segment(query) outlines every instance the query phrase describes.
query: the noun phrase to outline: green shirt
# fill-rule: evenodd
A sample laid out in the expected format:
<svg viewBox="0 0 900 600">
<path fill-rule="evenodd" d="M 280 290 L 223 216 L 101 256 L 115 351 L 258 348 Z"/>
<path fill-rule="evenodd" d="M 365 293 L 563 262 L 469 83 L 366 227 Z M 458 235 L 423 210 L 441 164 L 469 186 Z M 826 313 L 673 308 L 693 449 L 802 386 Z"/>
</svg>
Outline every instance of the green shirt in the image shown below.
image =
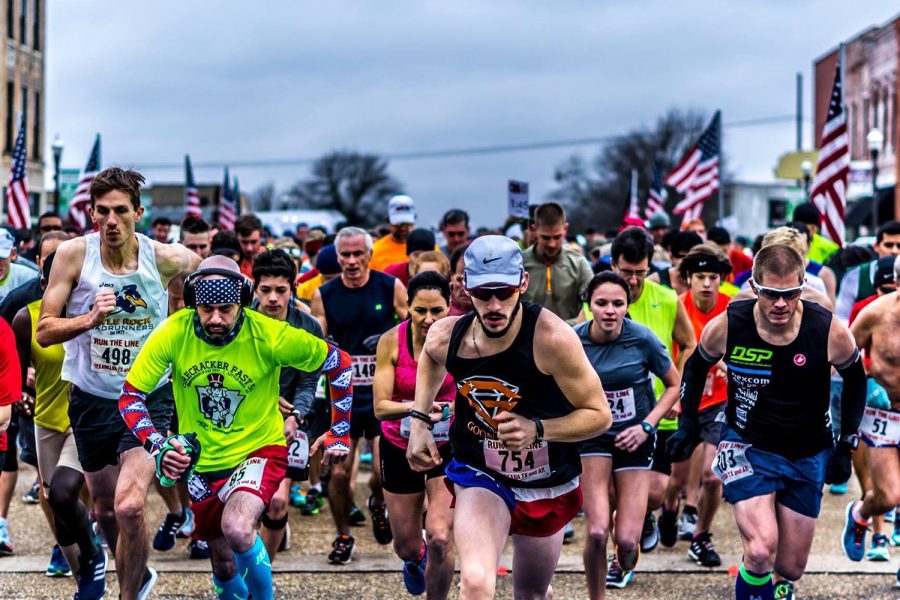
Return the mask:
<svg viewBox="0 0 900 600">
<path fill-rule="evenodd" d="M 812 238 L 807 255 L 809 259 L 824 265 L 831 256 L 840 250 L 840 245 L 817 233 Z"/>
<path fill-rule="evenodd" d="M 524 300 L 540 305 L 573 325 L 582 306 L 581 294 L 585 291 L 593 276 L 593 272 L 587 260 L 577 252 L 564 247 L 554 262 L 548 265 L 535 252 L 535 245 L 523 251 L 523 265 L 529 276 L 528 288 L 523 295 Z"/>
<path fill-rule="evenodd" d="M 245 309 L 243 323 L 235 339 L 223 346 L 214 346 L 200 339 L 194 331 L 194 310 L 181 310 L 162 322 L 146 341 L 127 376 L 127 382 L 143 392 L 152 391 L 171 364 L 172 382 L 178 417 L 179 432 L 195 432 L 201 445 L 201 454 L 197 467 L 198 472 L 219 471 L 236 467 L 252 452 L 268 445 L 285 445 L 283 430 L 284 422 L 278 408 L 280 366 L 290 366 L 309 373 L 321 367 L 327 354 L 327 344 L 322 340 L 283 321 L 275 320 L 255 311 Z"/>
</svg>

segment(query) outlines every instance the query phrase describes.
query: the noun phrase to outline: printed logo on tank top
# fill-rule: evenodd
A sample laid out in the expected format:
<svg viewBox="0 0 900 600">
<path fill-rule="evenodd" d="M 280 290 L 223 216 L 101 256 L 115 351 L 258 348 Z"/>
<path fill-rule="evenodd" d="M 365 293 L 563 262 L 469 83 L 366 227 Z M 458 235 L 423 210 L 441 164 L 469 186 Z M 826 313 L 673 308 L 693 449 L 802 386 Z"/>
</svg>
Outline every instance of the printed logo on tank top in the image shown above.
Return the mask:
<svg viewBox="0 0 900 600">
<path fill-rule="evenodd" d="M 211 422 L 213 426 L 225 429 L 230 428 L 234 421 L 237 411 L 245 397 L 237 391 L 225 388 L 223 384 L 224 376 L 220 374 L 209 374 L 207 386 L 197 386 L 200 411 L 203 416 Z"/>
<path fill-rule="evenodd" d="M 794 356 L 794 357 L 793 361 L 795 365 L 800 366 L 801 366 L 805 365 L 807 360 L 804 354 L 800 353 L 799 353 Z"/>
<path fill-rule="evenodd" d="M 457 382 L 457 387 L 461 395 L 465 397 L 472 408 L 478 421 L 489 429 L 485 435 L 475 434 L 481 437 L 495 437 L 497 424 L 494 417 L 501 412 L 510 411 L 517 405 L 520 398 L 519 387 L 497 378 L 486 376 L 473 376 Z M 470 431 L 473 425 L 478 425 L 470 423 Z"/>
<path fill-rule="evenodd" d="M 735 346 L 728 357 L 726 363 L 728 367 L 728 376 L 733 385 L 735 408 L 735 426 L 739 429 L 743 429 L 746 425 L 749 412 L 753 410 L 758 400 L 759 389 L 767 387 L 771 383 L 773 350 L 767 349 L 753 348 L 741 346 Z"/>
<path fill-rule="evenodd" d="M 242 431 L 243 427 L 232 429 L 239 408 L 246 397 L 256 386 L 252 378 L 239 367 L 227 361 L 208 360 L 200 361 L 186 369 L 180 378 L 180 384 L 185 388 L 194 387 L 197 394 L 199 412 L 207 421 L 197 419 L 197 425 L 207 431 L 211 429 L 221 432 L 236 433 Z M 196 380 L 207 374 L 206 386 Z M 226 387 L 226 378 L 232 386 Z"/>
</svg>

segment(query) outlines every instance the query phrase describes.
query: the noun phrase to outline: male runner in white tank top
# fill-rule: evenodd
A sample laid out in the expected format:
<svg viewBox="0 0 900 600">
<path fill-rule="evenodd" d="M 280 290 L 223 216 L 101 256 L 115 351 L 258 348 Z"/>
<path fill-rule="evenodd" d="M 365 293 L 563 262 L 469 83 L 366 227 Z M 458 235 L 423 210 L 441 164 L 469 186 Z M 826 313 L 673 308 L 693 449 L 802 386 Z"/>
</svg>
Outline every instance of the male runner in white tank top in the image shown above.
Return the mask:
<svg viewBox="0 0 900 600">
<path fill-rule="evenodd" d="M 157 574 L 146 567 L 148 548 L 144 517 L 145 498 L 154 473 L 154 463 L 121 418 L 118 409 L 118 397 L 128 371 L 148 335 L 167 317 L 167 287 L 174 278 L 181 278 L 198 268 L 199 257 L 180 244 L 161 244 L 135 232 L 135 224 L 141 219 L 140 188 L 145 179 L 138 172 L 112 167 L 99 172 L 90 187 L 92 221 L 98 231 L 63 243 L 57 250 L 35 336 L 41 346 L 64 343 L 66 354 L 61 376 L 72 383 L 69 412 L 78 452 L 93 499 L 96 516 L 106 539 L 115 554 L 121 599 L 147 598 Z M 152 420 L 160 430 L 168 429 L 173 407 L 161 404 L 150 408 Z M 105 558 L 101 556 L 83 576 L 98 576 L 105 568 Z"/>
</svg>

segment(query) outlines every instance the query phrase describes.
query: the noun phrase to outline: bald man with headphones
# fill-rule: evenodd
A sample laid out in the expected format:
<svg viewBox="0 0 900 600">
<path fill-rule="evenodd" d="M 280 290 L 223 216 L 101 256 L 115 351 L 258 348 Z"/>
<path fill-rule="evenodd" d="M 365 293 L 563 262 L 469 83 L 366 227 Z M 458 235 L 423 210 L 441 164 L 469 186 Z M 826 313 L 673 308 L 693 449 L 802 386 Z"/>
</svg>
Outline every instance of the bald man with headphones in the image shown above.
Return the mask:
<svg viewBox="0 0 900 600">
<path fill-rule="evenodd" d="M 200 268 L 186 278 L 184 288 L 185 309 L 171 316 L 152 333 L 138 355 L 126 379 L 119 401 L 119 411 L 130 429 L 156 461 L 156 472 L 164 486 L 179 480 L 187 482 L 196 519 L 193 537 L 208 542 L 215 586 L 219 598 L 254 598 L 260 600 L 273 598 L 271 564 L 265 547 L 255 528 L 287 470 L 287 451 L 278 401 L 280 366 L 311 372 L 321 368 L 329 380 L 332 403 L 332 427 L 312 446 L 311 455 L 321 446 L 325 447 L 325 462 L 344 460 L 349 450 L 350 408 L 352 404 L 351 360 L 348 354 L 303 330 L 248 309 L 254 288 L 233 260 L 219 255 L 202 260 Z M 171 367 L 179 434 L 167 437 L 153 426 L 146 409 L 146 395 Z"/>
</svg>

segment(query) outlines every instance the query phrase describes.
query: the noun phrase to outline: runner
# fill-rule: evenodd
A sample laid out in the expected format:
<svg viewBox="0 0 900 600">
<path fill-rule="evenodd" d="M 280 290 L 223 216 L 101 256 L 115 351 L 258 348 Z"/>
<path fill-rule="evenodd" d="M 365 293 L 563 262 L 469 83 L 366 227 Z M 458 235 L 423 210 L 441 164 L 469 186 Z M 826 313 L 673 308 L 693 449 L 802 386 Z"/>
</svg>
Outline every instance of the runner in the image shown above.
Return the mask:
<svg viewBox="0 0 900 600">
<path fill-rule="evenodd" d="M 22 400 L 22 383 L 21 370 L 16 349 L 16 341 L 12 330 L 5 320 L 0 319 L 0 457 L 4 458 L 10 444 L 14 445 L 11 452 L 15 452 L 15 440 L 8 441 L 7 431 L 12 413 L 12 405 Z M 6 517 L 2 517 L 0 521 L 0 531 L 6 531 L 7 527 Z"/>
<path fill-rule="evenodd" d="M 395 551 L 404 562 L 403 577 L 407 591 L 415 596 L 427 592 L 427 598 L 446 598 L 454 571 L 455 557 L 450 541 L 452 525 L 451 496 L 444 479 L 444 464 L 450 460 L 450 448 L 448 443 L 450 407 L 455 396 L 455 385 L 450 374 L 445 377 L 432 407 L 433 432 L 443 463 L 423 474 L 412 471 L 406 457 L 416 383 L 417 357 L 421 355 L 427 333 L 436 321 L 447 316 L 450 293 L 448 279 L 435 272 L 426 272 L 412 277 L 408 292 L 410 318 L 383 335 L 379 341 L 374 386 L 374 407 L 376 416 L 381 420 L 380 467 Z M 424 525 L 426 541 L 422 542 L 423 514 L 427 514 Z"/>
<path fill-rule="evenodd" d="M 105 538 L 116 555 L 116 570 L 123 599 L 146 598 L 156 579 L 155 570 L 146 566 L 148 548 L 143 509 L 153 472 L 152 463 L 117 415 L 116 399 L 133 360 L 151 331 L 165 318 L 168 303 L 166 289 L 171 280 L 192 271 L 200 259 L 180 244 L 161 244 L 135 232 L 135 223 L 141 219 L 140 188 L 145 179 L 138 172 L 111 167 L 98 173 L 90 187 L 92 221 L 99 232 L 64 242 L 58 248 L 34 337 L 43 348 L 63 342 L 66 354 L 62 369 L 62 379 L 71 383 L 69 413 L 79 459 L 92 494 L 94 510 Z M 162 430 L 167 429 L 173 406 L 158 404 L 152 406 L 154 422 Z M 100 551 L 80 572 L 87 575 L 106 568 L 106 555 Z"/>
<path fill-rule="evenodd" d="M 714 471 L 723 482 L 725 499 L 732 504 L 743 547 L 743 560 L 735 587 L 737 600 L 793 598 L 794 582 L 803 575 L 813 538 L 824 483 L 847 481 L 851 473 L 851 455 L 865 402 L 866 376 L 856 345 L 847 327 L 817 304 L 799 299 L 804 285 L 804 259 L 791 247 L 775 245 L 762 249 L 754 259 L 752 286 L 759 299 L 732 302 L 725 313 L 714 318 L 705 328 L 699 345 L 685 366 L 681 390 L 682 413 L 677 433 L 669 440 L 668 451 L 674 462 L 688 458 L 702 437 L 698 409 L 708 372 L 724 357 L 728 370 L 728 401 Z M 828 419 L 830 369 L 833 364 L 844 377 L 843 405 L 844 429 L 835 446 Z"/>
<path fill-rule="evenodd" d="M 373 450 L 373 464 L 379 464 L 378 445 L 380 426 L 374 414 L 372 389 L 376 358 L 377 339 L 396 324 L 395 316 L 402 320 L 407 317 L 406 289 L 397 279 L 368 268 L 372 252 L 372 237 L 362 229 L 347 226 L 338 232 L 335 241 L 342 274 L 315 291 L 311 306 L 313 316 L 318 319 L 325 336 L 331 336 L 340 347 L 351 354 L 354 366 L 354 418 L 351 422 L 351 464 L 337 464 L 332 468 L 328 485 L 329 499 L 337 533 L 329 559 L 333 564 L 347 564 L 351 559 L 355 541 L 350 532 L 350 515 L 352 507 L 351 477 L 359 439 L 370 440 Z M 372 516 L 373 532 L 377 542 L 384 545 L 391 542 L 392 536 L 383 498 L 379 470 L 373 469 L 369 482 L 372 493 L 367 503 Z"/>
<path fill-rule="evenodd" d="M 611 272 L 604 272 L 593 277 L 588 286 L 587 296 L 594 319 L 575 328 L 592 366 L 599 375 L 611 407 L 613 424 L 606 433 L 581 443 L 580 450 L 583 473 L 584 506 L 587 537 L 583 555 L 590 598 L 605 598 L 605 586 L 624 588 L 630 581 L 640 553 L 639 543 L 645 515 L 650 483 L 650 469 L 656 441 L 656 428 L 660 420 L 674 405 L 677 399 L 679 378 L 666 349 L 652 331 L 626 317 L 631 289 L 622 277 Z M 606 546 L 609 535 L 611 508 L 616 512 L 614 528 L 616 570 L 607 573 Z M 665 383 L 665 391 L 657 404 L 650 373 L 654 374 Z M 610 507 L 610 484 L 615 488 L 616 506 Z"/>
<path fill-rule="evenodd" d="M 442 319 L 431 327 L 418 366 L 415 406 L 407 455 L 413 470 L 429 471 L 443 462 L 430 429 L 433 402 L 448 371 L 456 381 L 455 418 L 450 434 L 454 459 L 445 468 L 455 496 L 454 537 L 461 564 L 461 598 L 491 598 L 495 595 L 497 566 L 508 535 L 513 534 L 513 592 L 516 597 L 544 598 L 551 594 L 550 584 L 561 550 L 564 525 L 573 518 L 581 506 L 577 446 L 571 443 L 596 436 L 610 427 L 611 417 L 600 381 L 587 359 L 573 330 L 549 311 L 520 300 L 528 284 L 520 249 L 510 238 L 489 235 L 475 239 L 465 252 L 465 285 L 473 299 L 474 311 L 463 317 Z"/>
<path fill-rule="evenodd" d="M 196 519 L 194 536 L 209 543 L 214 582 L 218 598 L 266 600 L 273 598 L 272 575 L 268 553 L 255 528 L 287 470 L 284 420 L 278 409 L 278 378 L 282 365 L 313 372 L 322 366 L 332 385 L 332 430 L 315 442 L 326 447 L 325 460 L 340 460 L 347 455 L 351 396 L 349 355 L 306 332 L 245 308 L 252 299 L 252 285 L 240 272 L 239 264 L 224 257 L 209 257 L 185 282 L 185 303 L 190 310 L 179 311 L 154 331 L 137 357 L 125 383 L 118 403 L 121 417 L 144 449 L 155 457 L 156 474 L 164 484 L 187 479 Z M 145 402 L 148 393 L 171 367 L 177 408 L 181 435 L 166 438 L 152 423 Z"/>
</svg>

